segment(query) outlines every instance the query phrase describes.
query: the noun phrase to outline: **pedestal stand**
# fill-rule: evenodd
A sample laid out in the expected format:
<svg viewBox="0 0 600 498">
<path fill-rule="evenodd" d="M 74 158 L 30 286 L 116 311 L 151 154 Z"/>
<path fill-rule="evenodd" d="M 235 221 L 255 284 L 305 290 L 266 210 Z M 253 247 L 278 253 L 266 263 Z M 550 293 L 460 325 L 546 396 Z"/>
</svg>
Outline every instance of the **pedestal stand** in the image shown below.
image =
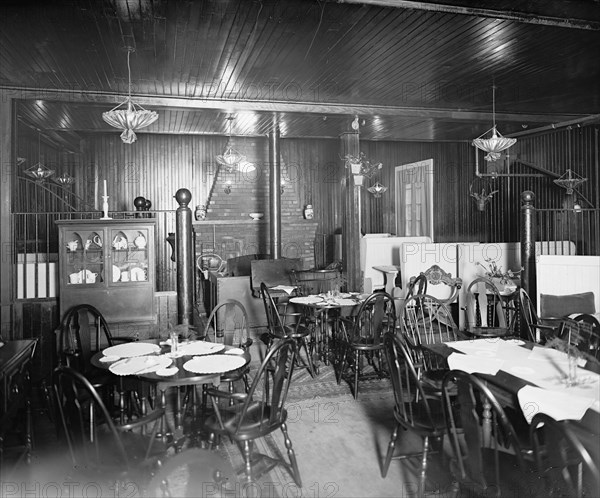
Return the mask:
<svg viewBox="0 0 600 498">
<path fill-rule="evenodd" d="M 112 218 L 108 216 L 108 202 L 109 196 L 104 195 L 103 197 L 102 195 L 103 202 L 103 206 L 102 211 L 103 209 L 103 216 L 100 218 L 104 220 L 112 219 Z"/>
</svg>

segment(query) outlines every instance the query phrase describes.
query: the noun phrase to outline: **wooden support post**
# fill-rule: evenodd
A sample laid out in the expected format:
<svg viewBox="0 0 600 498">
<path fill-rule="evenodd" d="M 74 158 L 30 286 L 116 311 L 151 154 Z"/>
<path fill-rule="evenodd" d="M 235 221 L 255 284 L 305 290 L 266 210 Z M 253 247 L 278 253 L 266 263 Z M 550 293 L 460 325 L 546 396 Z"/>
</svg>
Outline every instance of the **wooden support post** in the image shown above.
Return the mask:
<svg viewBox="0 0 600 498">
<path fill-rule="evenodd" d="M 521 235 L 520 239 L 521 259 L 521 285 L 528 294 L 534 306 L 537 304 L 536 289 L 536 265 L 535 242 L 537 230 L 536 225 L 535 204 L 534 206 L 535 194 L 530 191 L 524 191 L 521 195 Z"/>
<path fill-rule="evenodd" d="M 269 134 L 269 191 L 270 213 L 270 254 L 273 259 L 278 259 L 282 256 L 281 227 L 281 197 L 280 184 L 281 180 L 280 153 L 280 133 L 279 126 L 275 124 L 273 129 Z"/>
<path fill-rule="evenodd" d="M 180 205 L 176 211 L 176 244 L 177 292 L 178 314 L 178 323 L 182 324 L 193 325 L 193 306 L 194 286 L 193 271 L 194 273 L 193 250 L 192 211 L 188 206 L 192 197 L 191 192 L 187 189 L 178 189 L 174 197 Z"/>
<path fill-rule="evenodd" d="M 348 290 L 357 291 L 361 290 L 360 259 L 361 217 L 361 187 L 355 186 L 353 176 L 351 171 L 348 167 L 345 171 L 342 188 L 344 209 L 343 216 L 343 247 L 342 251 L 344 266 L 348 282 Z M 343 157 L 348 154 L 358 156 L 360 152 L 359 139 L 359 132 L 353 132 L 351 133 L 344 133 L 341 137 L 342 141 L 341 148 L 342 148 L 341 155 Z"/>
</svg>

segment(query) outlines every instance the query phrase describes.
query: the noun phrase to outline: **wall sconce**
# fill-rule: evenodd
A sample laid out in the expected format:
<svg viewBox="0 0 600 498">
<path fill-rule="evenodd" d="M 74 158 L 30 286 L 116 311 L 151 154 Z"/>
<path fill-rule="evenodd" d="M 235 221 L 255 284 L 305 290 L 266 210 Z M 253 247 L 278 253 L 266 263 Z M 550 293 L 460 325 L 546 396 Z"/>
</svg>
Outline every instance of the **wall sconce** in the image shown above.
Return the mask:
<svg viewBox="0 0 600 498">
<path fill-rule="evenodd" d="M 225 194 L 229 195 L 231 192 L 231 181 L 227 181 L 225 185 L 224 192 Z"/>
<path fill-rule="evenodd" d="M 387 187 L 384 186 L 378 182 L 376 182 L 376 183 L 367 189 L 375 198 L 380 198 L 384 192 L 385 193 L 387 191 Z"/>
<path fill-rule="evenodd" d="M 280 183 L 280 192 L 283 196 L 283 194 L 285 190 L 285 181 L 282 179 Z"/>
</svg>

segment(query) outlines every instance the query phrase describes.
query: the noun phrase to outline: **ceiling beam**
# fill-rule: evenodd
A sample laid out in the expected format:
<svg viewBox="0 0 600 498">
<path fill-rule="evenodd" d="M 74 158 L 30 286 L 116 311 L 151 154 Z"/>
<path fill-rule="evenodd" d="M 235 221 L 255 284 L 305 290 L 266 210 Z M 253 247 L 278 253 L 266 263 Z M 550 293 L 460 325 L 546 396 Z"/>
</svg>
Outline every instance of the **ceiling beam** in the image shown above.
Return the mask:
<svg viewBox="0 0 600 498">
<path fill-rule="evenodd" d="M 327 115 L 392 116 L 426 119 L 447 119 L 457 121 L 489 121 L 492 113 L 486 112 L 451 109 L 401 106 L 377 106 L 357 104 L 352 105 L 332 103 L 274 101 L 250 101 L 204 98 L 188 98 L 152 95 L 132 95 L 132 100 L 141 105 L 151 107 L 197 109 L 213 109 L 231 112 L 251 111 L 260 112 L 282 112 Z M 113 106 L 124 98 L 121 94 L 80 90 L 63 91 L 51 89 L 8 87 L 0 86 L 0 90 L 8 97 L 40 100 L 59 101 L 71 103 L 105 104 Z M 496 111 L 495 116 L 498 121 L 534 122 L 543 123 L 582 119 L 587 116 L 578 114 L 552 114 L 506 113 Z"/>
<path fill-rule="evenodd" d="M 545 15 L 540 13 L 517 11 L 510 9 L 510 2 L 507 2 L 503 10 L 477 7 L 459 4 L 455 2 L 430 2 L 406 0 L 336 0 L 337 3 L 343 3 L 364 4 L 395 8 L 400 8 L 466 15 L 514 21 L 524 23 L 595 31 L 600 30 L 600 21 L 575 17 L 581 14 L 580 10 L 575 11 L 573 2 L 560 2 L 562 8 L 568 11 L 564 16 L 552 15 Z M 598 9 L 595 5 L 586 9 Z"/>
</svg>

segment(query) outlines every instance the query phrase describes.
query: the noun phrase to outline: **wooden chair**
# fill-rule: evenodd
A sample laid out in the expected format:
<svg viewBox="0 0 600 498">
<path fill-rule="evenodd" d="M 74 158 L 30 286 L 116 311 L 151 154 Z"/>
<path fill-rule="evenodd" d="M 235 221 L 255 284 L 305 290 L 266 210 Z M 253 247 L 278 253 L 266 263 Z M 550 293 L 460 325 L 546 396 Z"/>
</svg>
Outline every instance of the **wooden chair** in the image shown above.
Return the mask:
<svg viewBox="0 0 600 498">
<path fill-rule="evenodd" d="M 448 288 L 448 295 L 443 298 L 437 298 L 443 303 L 448 305 L 456 301 L 459 292 L 462 286 L 462 279 L 458 277 L 453 278 L 451 274 L 445 271 L 437 265 L 433 265 L 424 272 L 421 272 L 418 276 L 410 278 L 406 298 L 410 298 L 413 294 L 428 294 L 428 286 L 431 285 L 437 286 L 442 284 Z"/>
<path fill-rule="evenodd" d="M 561 320 L 557 319 L 549 319 L 543 320 L 539 318 L 528 294 L 523 288 L 519 288 L 519 292 L 520 310 L 522 318 L 521 322 L 522 326 L 521 336 L 526 339 L 536 343 L 545 343 L 548 338 L 558 336 L 561 326 Z"/>
<path fill-rule="evenodd" d="M 112 419 L 109 411 L 97 391 L 86 377 L 72 368 L 63 365 L 56 368 L 53 375 L 53 395 L 60 427 L 59 433 L 66 442 L 73 466 L 114 482 L 140 482 L 139 475 L 149 479 L 153 463 L 166 453 L 166 448 L 156 438 L 164 412 L 159 407 L 146 416 L 138 419 L 133 423 L 117 425 Z M 144 435 L 145 427 L 151 427 L 150 434 Z"/>
<path fill-rule="evenodd" d="M 216 435 L 227 436 L 237 443 L 244 459 L 244 467 L 237 472 L 243 473 L 248 481 L 253 481 L 276 466 L 281 465 L 287 470 L 298 487 L 302 485 L 295 455 L 286 425 L 287 415 L 285 403 L 293 373 L 298 343 L 292 338 L 285 338 L 273 345 L 265 357 L 255 376 L 248 393 L 230 393 L 214 389 L 208 390 L 215 412 L 206 421 L 205 426 L 210 435 L 210 445 L 214 444 Z M 281 430 L 288 456 L 289 462 L 281 455 L 273 456 L 254 452 L 254 441 L 276 431 Z M 218 400 L 232 400 L 236 406 L 223 408 Z"/>
<path fill-rule="evenodd" d="M 421 381 L 429 388 L 440 393 L 443 378 L 448 370 L 445 360 L 423 348 L 423 344 L 433 344 L 464 339 L 464 335 L 460 334 L 449 309 L 446 305 L 435 297 L 424 294 L 415 294 L 405 301 L 401 309 L 399 320 L 401 330 L 408 348 L 411 353 Z"/>
<path fill-rule="evenodd" d="M 566 496 L 580 498 L 584 496 L 592 496 L 600 490 L 600 471 L 597 460 L 592 457 L 583 443 L 572 429 L 569 421 L 557 421 L 544 413 L 538 413 L 533 417 L 530 427 L 530 435 L 538 472 L 543 478 L 546 496 Z"/>
<path fill-rule="evenodd" d="M 512 334 L 516 316 L 515 312 L 507 307 L 507 302 L 500 294 L 499 290 L 490 279 L 483 277 L 478 277 L 469 284 L 466 294 L 466 304 L 464 309 L 465 313 L 466 332 L 477 337 L 503 337 Z"/>
<path fill-rule="evenodd" d="M 450 370 L 443 379 L 442 390 L 443 405 L 452 456 L 451 470 L 460 487 L 461 494 L 479 496 L 499 496 L 504 495 L 525 496 L 529 482 L 527 465 L 523 457 L 523 450 L 514 428 L 499 402 L 484 382 L 475 376 L 459 370 Z"/>
<path fill-rule="evenodd" d="M 203 333 L 203 337 L 214 342 L 219 342 L 228 345 L 233 345 L 246 351 L 251 346 L 253 342 L 248 333 L 248 316 L 245 308 L 239 301 L 232 299 L 228 299 L 216 305 L 211 312 L 207 320 Z M 242 380 L 247 391 L 249 387 L 248 379 L 249 365 L 246 365 L 241 369 L 225 373 L 221 375 L 221 382 L 227 383 L 231 392 L 233 392 L 235 382 Z"/>
<path fill-rule="evenodd" d="M 312 378 L 318 373 L 312 357 L 312 349 L 309 345 L 309 338 L 311 334 L 311 329 L 302 322 L 303 314 L 298 312 L 284 314 L 280 312 L 266 284 L 262 282 L 261 287 L 261 294 L 263 299 L 267 321 L 267 351 L 271 348 L 275 342 L 283 339 L 290 338 L 294 339 L 297 343 L 300 351 L 304 349 L 306 356 L 306 360 L 303 364 L 308 370 Z M 301 361 L 300 353 L 296 360 Z"/>
<path fill-rule="evenodd" d="M 420 458 L 421 462 L 420 470 L 418 495 L 423 497 L 425 490 L 426 475 L 431 437 L 435 440 L 438 449 L 442 447 L 442 441 L 446 430 L 440 398 L 432 398 L 425 393 L 422 386 L 409 349 L 399 335 L 387 331 L 384 338 L 385 353 L 392 383 L 395 403 L 394 408 L 394 414 L 396 425 L 391 435 L 385 459 L 381 468 L 382 477 L 386 477 L 392 459 Z M 418 453 L 395 454 L 396 444 L 400 429 L 408 430 L 420 436 L 423 440 L 422 451 Z"/>
<path fill-rule="evenodd" d="M 359 388 L 359 381 L 363 376 L 364 356 L 373 368 L 373 375 L 382 378 L 386 375 L 382 367 L 383 336 L 387 332 L 395 330 L 396 318 L 394 301 L 392 296 L 384 292 L 375 292 L 362 302 L 355 317 L 344 326 L 342 320 L 341 335 L 339 342 L 340 354 L 338 366 L 338 385 L 344 376 L 348 364 L 353 369 L 353 390 L 354 398 L 358 398 Z M 347 362 L 350 351 L 352 353 L 351 360 Z"/>
<path fill-rule="evenodd" d="M 119 405 L 121 423 L 124 422 L 125 413 L 144 413 L 143 400 L 139 393 L 140 381 L 122 378 L 116 379 L 111 373 L 92 366 L 91 359 L 93 355 L 108 347 L 121 343 L 136 341 L 137 338 L 129 336 L 114 337 L 106 320 L 100 311 L 95 307 L 89 304 L 79 304 L 69 309 L 64 315 L 57 333 L 58 340 L 57 351 L 59 365 L 64 365 L 72 368 L 83 374 L 92 384 L 97 389 L 101 389 L 106 403 L 109 403 L 113 388 L 117 388 L 119 392 Z M 130 402 L 127 408 L 126 396 Z"/>
</svg>

